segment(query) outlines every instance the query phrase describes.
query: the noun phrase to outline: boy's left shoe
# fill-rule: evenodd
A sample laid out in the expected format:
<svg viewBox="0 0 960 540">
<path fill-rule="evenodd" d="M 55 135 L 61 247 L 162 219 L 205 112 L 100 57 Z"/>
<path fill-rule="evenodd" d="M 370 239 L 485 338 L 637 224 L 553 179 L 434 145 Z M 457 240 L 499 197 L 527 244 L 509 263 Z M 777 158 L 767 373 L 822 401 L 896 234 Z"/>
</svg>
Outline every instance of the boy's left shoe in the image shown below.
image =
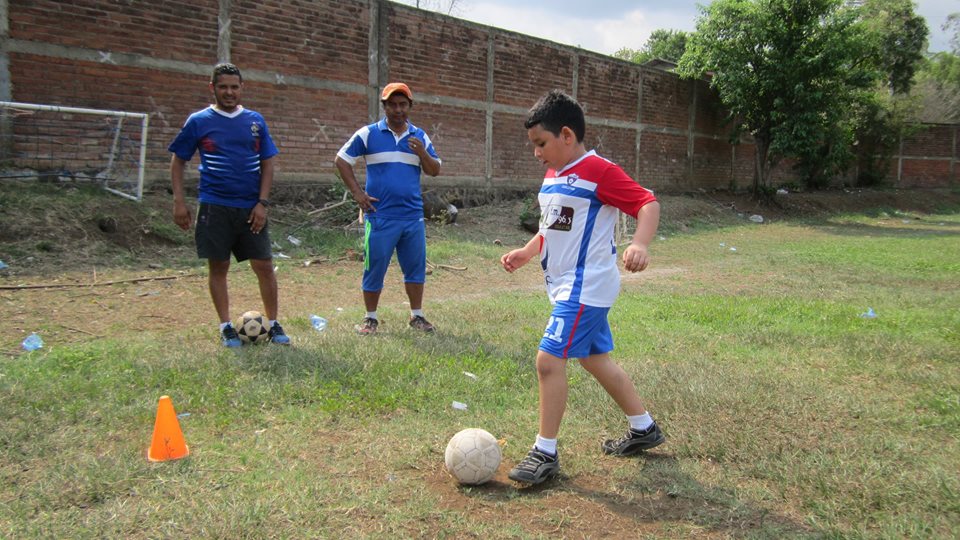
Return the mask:
<svg viewBox="0 0 960 540">
<path fill-rule="evenodd" d="M 646 431 L 637 431 L 631 428 L 622 438 L 608 440 L 602 443 L 602 449 L 605 454 L 621 456 L 629 456 L 637 454 L 660 445 L 665 441 L 665 437 L 656 423 L 653 423 Z"/>
<path fill-rule="evenodd" d="M 274 322 L 273 326 L 269 329 L 268 334 L 269 339 L 271 343 L 282 345 L 289 345 L 291 340 L 285 333 L 279 322 Z"/>
</svg>

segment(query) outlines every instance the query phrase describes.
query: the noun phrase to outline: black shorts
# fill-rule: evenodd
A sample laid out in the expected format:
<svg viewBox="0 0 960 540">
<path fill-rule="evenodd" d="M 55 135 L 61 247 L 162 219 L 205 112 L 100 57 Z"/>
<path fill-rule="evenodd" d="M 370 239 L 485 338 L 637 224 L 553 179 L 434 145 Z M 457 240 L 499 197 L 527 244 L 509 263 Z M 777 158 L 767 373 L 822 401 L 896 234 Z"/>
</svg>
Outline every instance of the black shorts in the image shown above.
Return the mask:
<svg viewBox="0 0 960 540">
<path fill-rule="evenodd" d="M 272 259 L 271 243 L 267 223 L 257 235 L 250 230 L 251 225 L 247 222 L 252 209 L 230 207 L 200 202 L 195 231 L 195 239 L 199 258 L 223 261 L 229 260 L 231 252 L 238 262 L 250 259 L 259 260 L 267 260 Z"/>
</svg>

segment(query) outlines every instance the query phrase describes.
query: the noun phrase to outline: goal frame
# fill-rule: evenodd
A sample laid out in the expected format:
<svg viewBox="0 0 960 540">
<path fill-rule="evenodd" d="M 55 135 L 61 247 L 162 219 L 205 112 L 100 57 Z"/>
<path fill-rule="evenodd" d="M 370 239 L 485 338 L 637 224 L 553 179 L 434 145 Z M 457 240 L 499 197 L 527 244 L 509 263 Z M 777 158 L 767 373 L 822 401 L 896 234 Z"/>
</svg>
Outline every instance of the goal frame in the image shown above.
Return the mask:
<svg viewBox="0 0 960 540">
<path fill-rule="evenodd" d="M 148 131 L 149 125 L 149 114 L 123 111 L 51 105 L 6 101 L 0 101 L 0 107 L 16 109 L 62 113 L 108 116 L 119 117 L 121 122 L 126 118 L 137 119 L 141 120 L 141 126 L 138 173 L 136 192 L 134 195 L 104 185 L 103 189 L 113 194 L 139 202 L 142 201 L 146 160 Z M 112 170 L 116 147 L 119 141 L 120 131 L 120 124 L 118 127 L 109 156 L 107 166 L 108 173 Z"/>
</svg>

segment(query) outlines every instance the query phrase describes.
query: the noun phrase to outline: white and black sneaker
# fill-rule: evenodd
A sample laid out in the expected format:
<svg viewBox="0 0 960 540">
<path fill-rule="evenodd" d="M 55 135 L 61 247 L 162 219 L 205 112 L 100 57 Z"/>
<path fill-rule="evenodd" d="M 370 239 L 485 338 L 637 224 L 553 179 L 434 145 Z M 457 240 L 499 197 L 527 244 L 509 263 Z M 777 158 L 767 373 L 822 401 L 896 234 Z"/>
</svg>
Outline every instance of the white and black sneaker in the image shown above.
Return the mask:
<svg viewBox="0 0 960 540">
<path fill-rule="evenodd" d="M 629 456 L 637 454 L 660 445 L 665 441 L 665 437 L 656 423 L 653 423 L 647 430 L 641 431 L 637 431 L 631 428 L 624 436 L 618 439 L 610 439 L 602 443 L 602 449 L 605 454 L 621 456 Z"/>
<path fill-rule="evenodd" d="M 556 455 L 552 456 L 533 447 L 524 459 L 519 463 L 508 473 L 508 477 L 512 480 L 526 484 L 539 484 L 549 479 L 557 474 L 560 469 L 559 457 Z"/>
</svg>

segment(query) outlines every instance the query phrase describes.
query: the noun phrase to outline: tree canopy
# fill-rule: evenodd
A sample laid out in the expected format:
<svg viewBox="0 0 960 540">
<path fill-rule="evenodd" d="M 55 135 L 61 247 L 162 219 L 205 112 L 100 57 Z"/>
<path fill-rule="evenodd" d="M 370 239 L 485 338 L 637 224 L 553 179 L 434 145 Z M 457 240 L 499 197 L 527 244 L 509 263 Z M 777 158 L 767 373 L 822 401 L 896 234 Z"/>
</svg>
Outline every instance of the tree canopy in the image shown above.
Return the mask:
<svg viewBox="0 0 960 540">
<path fill-rule="evenodd" d="M 650 60 L 659 58 L 675 62 L 679 61 L 685 50 L 688 33 L 681 30 L 659 29 L 652 32 L 646 43 L 639 50 L 627 48 L 622 48 L 612 55 L 621 59 L 643 64 Z"/>
<path fill-rule="evenodd" d="M 910 0 L 867 0 L 863 9 L 839 0 L 717 0 L 702 8 L 695 32 L 690 35 L 676 71 L 687 78 L 707 75 L 732 117 L 735 138 L 747 131 L 753 138 L 756 149 L 754 192 L 758 194 L 769 185 L 769 169 L 780 157 L 792 157 L 800 160 L 819 159 L 850 146 L 855 131 L 853 110 L 858 103 L 873 101 L 869 96 L 882 81 L 893 93 L 908 87 L 926 39 L 926 25 L 914 15 Z M 885 9 L 881 18 L 869 18 L 870 10 Z"/>
</svg>

